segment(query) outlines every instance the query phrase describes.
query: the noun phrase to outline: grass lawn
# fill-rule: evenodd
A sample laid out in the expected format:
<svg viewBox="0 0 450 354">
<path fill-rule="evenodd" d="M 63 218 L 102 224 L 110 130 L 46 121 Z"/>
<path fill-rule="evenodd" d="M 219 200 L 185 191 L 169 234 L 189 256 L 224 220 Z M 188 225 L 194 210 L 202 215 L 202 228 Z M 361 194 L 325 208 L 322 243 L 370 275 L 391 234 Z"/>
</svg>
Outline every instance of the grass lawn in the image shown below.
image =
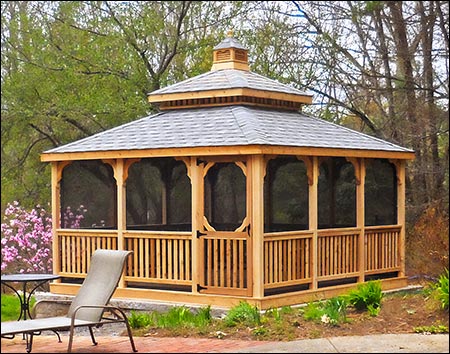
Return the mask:
<svg viewBox="0 0 450 354">
<path fill-rule="evenodd" d="M 15 320 L 17 320 L 20 314 L 20 302 L 16 294 L 1 294 L 1 322 Z M 35 304 L 35 299 L 33 296 L 30 301 L 30 309 Z"/>
</svg>

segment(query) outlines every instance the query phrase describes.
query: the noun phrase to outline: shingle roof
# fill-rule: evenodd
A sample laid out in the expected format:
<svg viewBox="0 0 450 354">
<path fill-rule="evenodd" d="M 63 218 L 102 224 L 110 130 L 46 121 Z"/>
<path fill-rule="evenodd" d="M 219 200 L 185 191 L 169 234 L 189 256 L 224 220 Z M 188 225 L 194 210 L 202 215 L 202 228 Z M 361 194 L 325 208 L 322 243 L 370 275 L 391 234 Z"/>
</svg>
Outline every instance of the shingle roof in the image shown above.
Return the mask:
<svg viewBox="0 0 450 354">
<path fill-rule="evenodd" d="M 308 96 L 313 96 L 302 91 L 255 73 L 243 70 L 225 69 L 221 70 L 207 72 L 161 89 L 151 92 L 148 96 L 167 94 L 190 92 L 206 91 L 211 90 L 224 90 L 238 88 L 244 88 L 297 95 Z"/>
<path fill-rule="evenodd" d="M 394 144 L 326 121 L 290 111 L 283 111 L 243 106 L 223 106 L 219 107 L 198 108 L 164 111 L 114 128 L 45 152 L 51 153 L 92 152 L 102 151 L 202 147 L 248 145 L 265 145 L 299 147 L 334 148 L 373 150 L 396 152 L 411 152 L 413 151 Z"/>
<path fill-rule="evenodd" d="M 215 50 L 229 48 L 235 48 L 240 49 L 247 50 L 238 40 L 233 37 L 226 37 L 225 39 L 213 48 Z"/>
</svg>

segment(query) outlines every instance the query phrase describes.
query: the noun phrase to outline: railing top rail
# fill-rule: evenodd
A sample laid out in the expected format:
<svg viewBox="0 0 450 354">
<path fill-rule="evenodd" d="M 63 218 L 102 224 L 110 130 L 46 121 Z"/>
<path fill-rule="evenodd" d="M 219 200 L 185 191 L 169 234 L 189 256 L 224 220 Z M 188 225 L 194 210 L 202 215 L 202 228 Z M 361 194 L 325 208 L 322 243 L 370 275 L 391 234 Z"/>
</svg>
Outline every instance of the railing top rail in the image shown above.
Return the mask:
<svg viewBox="0 0 450 354">
<path fill-rule="evenodd" d="M 401 225 L 379 225 L 375 226 L 366 226 L 365 229 L 367 231 L 371 231 L 388 230 L 395 230 L 399 231 L 401 229 Z"/>
<path fill-rule="evenodd" d="M 361 228 L 356 227 L 353 227 L 349 228 L 344 228 L 324 229 L 319 229 L 318 231 L 318 235 L 321 236 L 331 236 L 336 235 L 336 236 L 340 235 L 351 234 L 355 234 L 360 232 Z"/>
<path fill-rule="evenodd" d="M 63 236 L 71 236 L 75 235 L 88 236 L 97 236 L 101 235 L 110 236 L 114 236 L 118 234 L 118 231 L 114 229 L 115 230 L 99 229 L 57 229 L 56 231 L 58 235 Z"/>
<path fill-rule="evenodd" d="M 164 237 L 177 236 L 187 236 L 191 237 L 193 232 L 189 231 L 160 231 L 140 230 L 129 230 L 122 233 L 126 236 L 137 236 L 141 235 L 154 236 L 160 236 Z"/>
<path fill-rule="evenodd" d="M 264 233 L 264 237 L 274 237 L 293 236 L 302 235 L 307 236 L 311 236 L 313 233 L 313 231 L 309 230 L 296 230 L 294 231 L 288 231 L 272 232 Z"/>
</svg>

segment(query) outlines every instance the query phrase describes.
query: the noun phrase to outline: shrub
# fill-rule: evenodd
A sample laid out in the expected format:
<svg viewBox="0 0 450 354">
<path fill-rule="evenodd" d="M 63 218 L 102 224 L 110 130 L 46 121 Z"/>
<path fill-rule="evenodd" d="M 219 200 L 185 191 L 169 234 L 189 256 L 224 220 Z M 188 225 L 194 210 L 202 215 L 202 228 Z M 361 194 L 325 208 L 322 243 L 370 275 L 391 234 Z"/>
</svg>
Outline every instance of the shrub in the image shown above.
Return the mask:
<svg viewBox="0 0 450 354">
<path fill-rule="evenodd" d="M 427 278 L 431 277 L 434 278 L 438 277 L 440 273 L 449 263 L 449 224 L 448 207 L 435 203 L 428 207 L 417 220 L 407 234 L 406 253 L 407 255 L 406 260 L 407 272 L 410 276 L 414 276 Z"/>
<path fill-rule="evenodd" d="M 441 304 L 442 309 L 449 309 L 449 270 L 447 267 L 441 275 L 440 275 L 438 279 L 432 286 L 433 291 L 432 292 L 433 297 L 441 303 Z"/>
<path fill-rule="evenodd" d="M 227 327 L 232 327 L 238 324 L 247 325 L 245 326 L 253 327 L 261 324 L 260 312 L 256 306 L 252 306 L 248 303 L 242 300 L 238 305 L 230 309 L 224 318 L 224 322 Z"/>
<path fill-rule="evenodd" d="M 41 273 L 52 272 L 52 219 L 50 213 L 39 205 L 30 211 L 19 205 L 19 202 L 15 201 L 7 205 L 1 226 L 1 248 L 2 260 L 1 269 L 3 274 L 20 273 Z M 82 219 L 87 211 L 82 205 L 74 212 L 68 207 L 62 216 L 63 227 L 70 228 L 79 228 Z"/>
<path fill-rule="evenodd" d="M 325 301 L 314 302 L 310 303 L 302 310 L 303 314 L 303 318 L 307 320 L 312 320 L 335 326 L 347 321 L 347 311 L 348 303 L 346 297 L 340 296 L 338 297 L 334 297 Z"/>
<path fill-rule="evenodd" d="M 51 243 L 52 245 L 52 226 L 51 217 L 44 208 L 37 206 L 30 211 L 25 210 L 17 201 L 8 204 L 5 210 L 4 221 L 1 225 L 2 262 L 1 267 L 2 273 L 6 274 L 15 273 L 25 273 L 52 272 Z"/>
<path fill-rule="evenodd" d="M 380 281 L 371 281 L 357 285 L 357 290 L 351 290 L 347 297 L 348 302 L 352 305 L 358 310 L 367 310 L 371 316 L 377 316 L 381 308 L 381 302 L 383 295 Z"/>
</svg>

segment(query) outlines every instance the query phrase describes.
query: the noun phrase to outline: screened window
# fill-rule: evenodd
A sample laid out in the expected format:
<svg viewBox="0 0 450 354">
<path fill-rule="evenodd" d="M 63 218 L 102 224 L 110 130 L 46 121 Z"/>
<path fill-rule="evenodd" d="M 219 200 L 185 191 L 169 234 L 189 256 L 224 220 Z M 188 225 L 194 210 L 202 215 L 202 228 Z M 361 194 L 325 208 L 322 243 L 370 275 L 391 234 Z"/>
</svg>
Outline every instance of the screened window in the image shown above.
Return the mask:
<svg viewBox="0 0 450 354">
<path fill-rule="evenodd" d="M 117 224 L 116 184 L 112 167 L 98 160 L 90 160 L 88 161 L 75 161 L 64 168 L 61 181 L 61 228 L 116 228 Z"/>
<path fill-rule="evenodd" d="M 356 226 L 356 183 L 354 169 L 353 165 L 343 158 L 329 158 L 320 165 L 318 187 L 318 214 L 319 228 L 333 228 L 352 227 Z"/>
<path fill-rule="evenodd" d="M 395 166 L 385 159 L 376 159 L 372 160 L 366 160 L 365 197 L 365 225 L 369 226 L 382 225 L 393 225 L 397 224 L 397 196 L 396 171 Z"/>
<path fill-rule="evenodd" d="M 187 169 L 184 163 L 173 158 L 147 158 L 135 163 L 130 166 L 126 183 L 126 199 L 127 221 L 127 229 L 148 230 L 185 231 L 191 231 L 191 185 L 190 180 L 187 174 Z"/>
<path fill-rule="evenodd" d="M 208 170 L 204 183 L 204 206 L 205 214 L 211 226 L 218 231 L 234 231 L 242 224 L 246 214 L 246 178 L 241 168 L 234 163 L 217 163 Z"/>
<path fill-rule="evenodd" d="M 295 157 L 279 157 L 269 161 L 267 167 L 264 183 L 264 211 L 265 215 L 264 220 L 264 226 L 265 232 L 287 231 L 294 230 L 304 230 L 309 228 L 309 191 L 307 173 L 306 167 L 303 161 L 299 160 Z"/>
</svg>

